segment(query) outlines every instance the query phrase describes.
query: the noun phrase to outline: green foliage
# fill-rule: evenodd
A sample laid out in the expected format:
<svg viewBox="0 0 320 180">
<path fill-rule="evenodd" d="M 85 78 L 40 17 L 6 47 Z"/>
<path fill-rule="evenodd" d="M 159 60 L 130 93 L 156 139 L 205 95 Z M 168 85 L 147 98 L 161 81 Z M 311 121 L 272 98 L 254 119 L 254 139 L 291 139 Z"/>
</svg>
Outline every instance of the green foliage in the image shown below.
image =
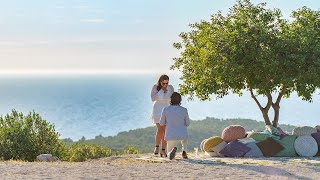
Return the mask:
<svg viewBox="0 0 320 180">
<path fill-rule="evenodd" d="M 277 126 L 279 116 L 279 104 L 282 97 L 289 97 L 292 92 L 296 91 L 299 96 L 304 100 L 311 101 L 313 94 L 320 86 L 320 11 L 314 11 L 306 7 L 297 10 L 292 12 L 292 20 L 283 19 L 279 9 L 266 9 L 266 3 L 254 5 L 248 0 L 239 0 L 237 4 L 230 8 L 229 12 L 225 16 L 220 12 L 211 16 L 211 21 L 203 21 L 196 23 L 190 25 L 191 30 L 180 34 L 181 42 L 174 43 L 174 47 L 181 51 L 180 57 L 174 58 L 174 63 L 170 68 L 180 70 L 183 74 L 181 78 L 183 82 L 180 86 L 179 90 L 182 95 L 189 95 L 189 99 L 196 97 L 202 100 L 210 100 L 212 94 L 215 94 L 219 99 L 231 92 L 242 95 L 243 91 L 250 91 L 263 114 L 266 124 L 270 124 L 269 118 L 266 116 L 271 106 L 275 110 L 275 115 L 273 125 Z M 266 107 L 262 107 L 260 103 L 255 99 L 255 95 L 262 95 L 268 97 L 268 102 Z M 273 103 L 272 98 L 272 94 L 278 94 L 277 101 Z"/>
<path fill-rule="evenodd" d="M 66 159 L 64 159 L 69 161 L 76 162 L 80 162 L 85 161 L 89 159 L 93 159 L 105 157 L 108 157 L 112 155 L 111 151 L 112 150 L 108 148 L 100 145 L 90 144 L 82 144 L 78 143 L 71 146 L 68 151 L 68 155 Z"/>
<path fill-rule="evenodd" d="M 128 146 L 130 144 L 134 145 L 136 150 L 137 148 L 142 153 L 148 152 L 149 153 L 153 151 L 155 138 L 156 127 L 148 127 L 146 128 L 132 130 L 125 132 L 121 132 L 116 136 L 112 136 L 104 137 L 100 135 L 95 137 L 95 139 L 84 140 L 84 143 L 95 144 L 99 144 L 103 146 L 112 147 L 113 152 L 120 152 L 115 154 L 122 154 L 122 152 L 132 154 L 131 152 L 138 152 L 139 151 L 133 151 L 129 148 L 125 150 Z M 189 138 L 188 142 L 188 146 L 191 150 L 194 147 L 198 147 L 202 140 L 208 138 L 212 136 L 220 136 L 224 128 L 230 125 L 236 124 L 241 125 L 248 131 L 254 130 L 257 131 L 261 131 L 265 129 L 265 125 L 263 122 L 246 119 L 232 119 L 222 120 L 214 118 L 207 118 L 204 120 L 196 121 L 192 121 L 188 130 Z M 285 131 L 290 131 L 290 133 L 295 126 L 288 125 L 279 125 Z M 70 139 L 66 140 L 70 143 Z M 126 150 L 130 149 L 130 151 Z"/>
<path fill-rule="evenodd" d="M 124 150 L 124 154 L 139 154 L 140 152 L 141 151 L 137 148 L 131 145 L 127 146 Z"/>
<path fill-rule="evenodd" d="M 26 117 L 21 113 L 19 113 L 14 109 L 11 114 L 4 117 L 0 116 L 0 157 L 6 160 L 12 159 L 19 160 L 34 161 L 37 155 L 42 154 L 52 154 L 60 158 L 64 158 L 66 155 L 66 149 L 65 145 L 62 140 L 59 140 L 59 133 L 55 132 L 54 126 L 41 118 L 40 115 L 34 112 L 30 112 Z"/>
</svg>

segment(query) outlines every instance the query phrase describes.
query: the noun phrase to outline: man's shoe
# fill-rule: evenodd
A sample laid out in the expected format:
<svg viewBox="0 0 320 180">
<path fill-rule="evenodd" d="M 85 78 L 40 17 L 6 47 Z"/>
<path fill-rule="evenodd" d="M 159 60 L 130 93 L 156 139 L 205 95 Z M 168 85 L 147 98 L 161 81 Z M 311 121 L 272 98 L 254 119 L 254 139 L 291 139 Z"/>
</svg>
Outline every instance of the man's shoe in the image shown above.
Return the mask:
<svg viewBox="0 0 320 180">
<path fill-rule="evenodd" d="M 187 153 L 184 151 L 183 150 L 182 155 L 183 159 L 188 159 Z"/>
<path fill-rule="evenodd" d="M 171 151 L 169 157 L 170 160 L 172 160 L 176 157 L 175 156 L 177 149 L 175 146 Z"/>
</svg>

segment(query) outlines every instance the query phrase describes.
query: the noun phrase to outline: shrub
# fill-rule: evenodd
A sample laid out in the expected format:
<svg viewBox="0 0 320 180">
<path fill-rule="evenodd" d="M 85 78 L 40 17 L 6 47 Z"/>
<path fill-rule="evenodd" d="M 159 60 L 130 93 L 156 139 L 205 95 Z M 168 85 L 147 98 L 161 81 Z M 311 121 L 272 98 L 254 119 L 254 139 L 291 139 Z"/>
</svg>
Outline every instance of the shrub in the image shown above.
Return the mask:
<svg viewBox="0 0 320 180">
<path fill-rule="evenodd" d="M 107 157 L 111 156 L 111 149 L 108 148 L 100 145 L 92 144 L 79 144 L 79 143 L 71 146 L 68 152 L 68 156 L 66 160 L 77 162 L 80 162 L 85 161 L 89 159 L 94 159 L 98 158 Z"/>
<path fill-rule="evenodd" d="M 14 109 L 11 114 L 4 117 L 0 116 L 0 157 L 5 160 L 14 159 L 12 160 L 17 160 L 34 161 L 37 155 L 42 154 L 51 154 L 58 157 L 62 159 L 66 156 L 66 147 L 63 141 L 59 139 L 59 133 L 55 132 L 54 126 L 45 120 L 42 119 L 39 114 L 35 113 L 34 111 L 25 116 L 21 113 L 19 113 Z"/>
<path fill-rule="evenodd" d="M 127 146 L 124 150 L 124 154 L 139 154 L 140 153 L 139 149 L 138 149 L 135 147 L 131 145 Z"/>
</svg>

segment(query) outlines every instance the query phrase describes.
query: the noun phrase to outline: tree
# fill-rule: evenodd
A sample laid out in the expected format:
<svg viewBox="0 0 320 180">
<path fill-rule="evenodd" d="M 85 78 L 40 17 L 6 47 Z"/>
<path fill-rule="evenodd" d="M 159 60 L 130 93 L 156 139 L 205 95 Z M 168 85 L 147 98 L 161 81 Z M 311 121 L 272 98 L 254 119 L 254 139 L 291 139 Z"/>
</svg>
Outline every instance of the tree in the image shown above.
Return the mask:
<svg viewBox="0 0 320 180">
<path fill-rule="evenodd" d="M 279 118 L 280 101 L 284 97 L 288 98 L 292 92 L 297 92 L 298 96 L 307 101 L 312 101 L 312 97 L 315 92 L 320 86 L 320 11 L 315 11 L 308 8 L 304 7 L 292 12 L 292 19 L 288 20 L 282 18 L 280 9 L 266 9 L 266 3 L 254 5 L 248 0 L 240 0 L 231 8 L 225 16 L 220 12 L 211 16 L 211 21 L 202 21 L 198 23 L 190 24 L 191 30 L 180 34 L 181 42 L 174 43 L 174 47 L 181 51 L 180 57 L 174 58 L 174 63 L 170 68 L 182 71 L 181 83 L 179 90 L 182 95 L 189 95 L 189 100 L 196 96 L 201 100 L 211 100 L 210 95 L 215 94 L 217 98 L 221 98 L 226 95 L 232 92 L 241 96 L 245 90 L 249 92 L 261 111 L 266 125 L 271 125 L 277 127 Z M 264 107 L 257 98 L 258 94 L 267 98 L 267 102 Z M 274 111 L 274 115 L 272 125 L 268 114 L 271 107 Z"/>
</svg>

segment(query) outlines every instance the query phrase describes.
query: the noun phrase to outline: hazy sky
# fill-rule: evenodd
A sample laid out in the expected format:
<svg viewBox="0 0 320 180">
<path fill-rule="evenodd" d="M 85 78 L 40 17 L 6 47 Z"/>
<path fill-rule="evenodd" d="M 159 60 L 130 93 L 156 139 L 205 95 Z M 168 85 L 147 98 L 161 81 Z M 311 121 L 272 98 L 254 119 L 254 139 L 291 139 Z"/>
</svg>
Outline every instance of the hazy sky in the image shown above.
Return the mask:
<svg viewBox="0 0 320 180">
<path fill-rule="evenodd" d="M 158 1 L 152 0 L 53 0 L 0 0 L 0 73 L 15 70 L 23 71 L 36 70 L 64 70 L 68 71 L 97 70 L 106 71 L 104 70 L 142 71 L 147 70 L 167 72 L 173 62 L 172 58 L 179 53 L 172 47 L 172 43 L 178 41 L 178 34 L 188 29 L 188 24 L 204 19 L 208 20 L 211 14 L 215 13 L 219 10 L 225 12 L 234 4 L 235 0 L 164 0 Z M 277 7 L 281 9 L 285 17 L 289 17 L 290 12 L 305 5 L 314 9 L 320 9 L 320 0 L 271 0 L 267 6 L 271 8 Z M 255 3 L 263 1 L 256 0 Z"/>
</svg>

